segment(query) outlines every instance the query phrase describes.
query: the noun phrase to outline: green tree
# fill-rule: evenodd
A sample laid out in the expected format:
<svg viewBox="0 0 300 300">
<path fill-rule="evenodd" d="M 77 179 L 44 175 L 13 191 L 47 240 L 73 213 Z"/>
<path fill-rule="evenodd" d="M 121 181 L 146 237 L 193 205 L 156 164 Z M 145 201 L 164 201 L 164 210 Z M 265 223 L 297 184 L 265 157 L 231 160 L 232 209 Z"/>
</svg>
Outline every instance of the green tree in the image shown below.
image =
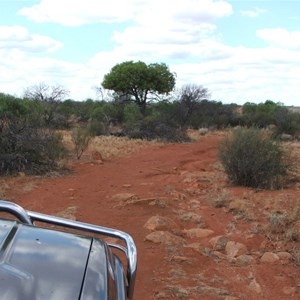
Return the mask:
<svg viewBox="0 0 300 300">
<path fill-rule="evenodd" d="M 56 117 L 59 104 L 70 92 L 65 89 L 59 85 L 50 86 L 42 82 L 41 83 L 31 86 L 25 89 L 24 98 L 35 102 L 41 108 L 41 116 L 44 122 L 47 127 L 52 126 L 54 122 Z"/>
<path fill-rule="evenodd" d="M 276 103 L 270 100 L 267 100 L 263 103 L 256 104 L 254 103 L 248 103 L 250 102 L 245 103 L 242 109 L 243 113 L 243 117 L 246 124 L 246 125 L 251 126 L 257 126 L 261 128 L 263 128 L 271 124 L 275 124 L 275 117 L 278 112 L 283 109 L 283 107 L 281 103 Z"/>
<path fill-rule="evenodd" d="M 105 75 L 102 85 L 105 89 L 113 90 L 127 100 L 134 101 L 139 107 L 143 115 L 145 115 L 147 101 L 149 101 L 157 98 L 159 94 L 164 94 L 166 95 L 174 89 L 175 83 L 175 74 L 171 73 L 167 65 L 163 63 L 146 64 L 140 61 L 136 62 L 131 61 L 128 61 L 115 65 L 108 74 Z"/>
<path fill-rule="evenodd" d="M 209 94 L 208 89 L 205 88 L 200 85 L 192 84 L 187 84 L 182 87 L 179 92 L 178 99 L 179 97 L 178 104 L 178 112 L 179 122 L 181 126 L 185 127 L 191 119 L 192 115 L 196 113 L 200 103 L 204 100 L 206 100 L 209 98 Z"/>
</svg>

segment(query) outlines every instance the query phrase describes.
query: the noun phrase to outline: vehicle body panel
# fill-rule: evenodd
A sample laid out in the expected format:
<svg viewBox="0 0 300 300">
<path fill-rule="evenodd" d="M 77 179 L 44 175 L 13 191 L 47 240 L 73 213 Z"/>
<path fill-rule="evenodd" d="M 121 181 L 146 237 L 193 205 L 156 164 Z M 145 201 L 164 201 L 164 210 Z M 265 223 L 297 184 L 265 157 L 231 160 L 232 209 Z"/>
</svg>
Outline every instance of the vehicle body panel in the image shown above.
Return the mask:
<svg viewBox="0 0 300 300">
<path fill-rule="evenodd" d="M 118 230 L 61 218 L 25 210 L 17 204 L 0 199 L 0 211 L 14 216 L 14 219 L 5 219 L 0 216 L 0 291 L 1 299 L 8 300 L 33 300 L 37 299 L 61 300 L 88 299 L 115 300 L 132 300 L 136 273 L 137 255 L 135 243 L 130 235 Z M 113 237 L 126 245 L 105 243 L 98 235 Z M 35 226 L 35 222 L 47 224 L 46 228 Z M 121 260 L 116 251 L 123 253 L 125 261 Z M 61 227 L 63 231 L 58 231 L 57 226 Z M 88 235 L 82 235 L 81 232 L 88 232 Z M 81 233 L 76 235 L 73 230 Z"/>
</svg>

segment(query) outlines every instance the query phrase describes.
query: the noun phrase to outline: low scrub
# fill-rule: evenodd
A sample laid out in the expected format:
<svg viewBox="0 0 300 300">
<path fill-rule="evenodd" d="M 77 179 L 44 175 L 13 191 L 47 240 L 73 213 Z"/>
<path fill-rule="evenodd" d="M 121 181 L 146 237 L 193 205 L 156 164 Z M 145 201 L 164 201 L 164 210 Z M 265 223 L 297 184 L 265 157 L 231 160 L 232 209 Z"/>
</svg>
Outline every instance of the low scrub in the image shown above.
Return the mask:
<svg viewBox="0 0 300 300">
<path fill-rule="evenodd" d="M 233 131 L 231 135 L 227 136 L 221 144 L 219 151 L 219 156 L 222 164 L 229 179 L 233 184 L 250 187 L 259 188 L 279 188 L 282 184 L 282 180 L 287 173 L 288 166 L 285 154 L 279 143 L 275 141 L 263 131 L 256 128 L 240 128 Z"/>
<path fill-rule="evenodd" d="M 74 144 L 74 151 L 76 155 L 77 159 L 80 159 L 85 150 L 87 150 L 88 147 L 93 137 L 94 137 L 89 128 L 80 127 L 76 127 L 72 129 L 71 137 Z"/>
<path fill-rule="evenodd" d="M 2 119 L 0 126 L 1 135 L 0 138 L 0 175 L 13 175 L 21 172 L 34 175 L 43 174 L 57 169 L 59 160 L 66 155 L 67 152 L 62 143 L 62 137 L 51 130 L 36 128 L 28 126 L 19 120 L 7 120 Z"/>
<path fill-rule="evenodd" d="M 144 120 L 136 123 L 131 128 L 127 128 L 126 133 L 129 138 L 141 139 L 148 140 L 156 140 L 168 142 L 189 142 L 192 140 L 188 136 L 186 132 L 177 128 L 173 125 L 167 124 L 158 120 L 147 119 L 145 118 Z"/>
</svg>

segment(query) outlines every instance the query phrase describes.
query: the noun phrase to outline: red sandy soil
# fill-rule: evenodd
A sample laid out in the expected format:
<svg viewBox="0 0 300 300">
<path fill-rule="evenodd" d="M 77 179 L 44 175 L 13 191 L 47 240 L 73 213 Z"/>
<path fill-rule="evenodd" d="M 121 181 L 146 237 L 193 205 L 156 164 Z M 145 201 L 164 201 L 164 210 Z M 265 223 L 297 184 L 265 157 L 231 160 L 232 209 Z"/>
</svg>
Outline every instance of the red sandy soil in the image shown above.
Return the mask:
<svg viewBox="0 0 300 300">
<path fill-rule="evenodd" d="M 71 174 L 65 176 L 40 178 L 20 177 L 10 179 L 8 183 L 12 188 L 5 191 L 5 199 L 14 201 L 29 210 L 75 218 L 80 221 L 119 229 L 129 233 L 135 240 L 138 250 L 138 269 L 134 299 L 224 299 L 228 300 L 241 299 L 300 299 L 299 243 L 268 232 L 267 219 L 272 212 L 290 211 L 295 205 L 299 206 L 300 184 L 296 181 L 289 189 L 277 191 L 260 191 L 229 186 L 217 158 L 217 145 L 222 136 L 211 133 L 198 142 L 187 144 L 171 144 L 150 146 L 126 157 L 112 158 L 100 163 L 96 161 L 74 162 Z M 144 226 L 151 216 L 162 216 L 172 224 L 155 230 L 173 233 L 174 240 L 165 239 L 159 244 L 145 239 L 152 232 Z M 247 257 L 230 256 L 223 248 L 215 252 L 210 238 L 221 235 L 227 237 L 229 241 L 241 242 L 247 249 Z M 280 252 L 289 252 L 292 257 L 262 263 L 261 257 L 266 252 L 271 252 L 276 255 Z M 201 237 L 188 236 L 187 230 L 193 228 L 212 229 L 208 236 Z M 217 207 L 214 203 L 218 200 L 223 201 L 224 207 Z M 27 190 L 18 187 L 27 185 L 31 186 Z"/>
</svg>

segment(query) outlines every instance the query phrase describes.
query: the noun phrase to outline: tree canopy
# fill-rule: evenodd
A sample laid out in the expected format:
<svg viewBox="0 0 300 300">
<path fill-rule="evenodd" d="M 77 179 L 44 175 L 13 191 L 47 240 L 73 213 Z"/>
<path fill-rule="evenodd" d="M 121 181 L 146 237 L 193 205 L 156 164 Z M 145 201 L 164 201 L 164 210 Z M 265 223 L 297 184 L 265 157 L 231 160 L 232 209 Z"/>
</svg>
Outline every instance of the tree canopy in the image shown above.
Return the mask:
<svg viewBox="0 0 300 300">
<path fill-rule="evenodd" d="M 112 90 L 127 98 L 127 100 L 132 100 L 139 106 L 142 113 L 145 114 L 147 100 L 148 101 L 155 98 L 160 94 L 164 94 L 166 95 L 174 89 L 175 85 L 175 74 L 171 72 L 166 64 L 162 63 L 155 63 L 147 65 L 146 63 L 140 61 L 136 62 L 131 61 L 127 61 L 122 63 L 115 65 L 108 74 L 105 75 L 102 84 L 103 88 Z"/>
</svg>

